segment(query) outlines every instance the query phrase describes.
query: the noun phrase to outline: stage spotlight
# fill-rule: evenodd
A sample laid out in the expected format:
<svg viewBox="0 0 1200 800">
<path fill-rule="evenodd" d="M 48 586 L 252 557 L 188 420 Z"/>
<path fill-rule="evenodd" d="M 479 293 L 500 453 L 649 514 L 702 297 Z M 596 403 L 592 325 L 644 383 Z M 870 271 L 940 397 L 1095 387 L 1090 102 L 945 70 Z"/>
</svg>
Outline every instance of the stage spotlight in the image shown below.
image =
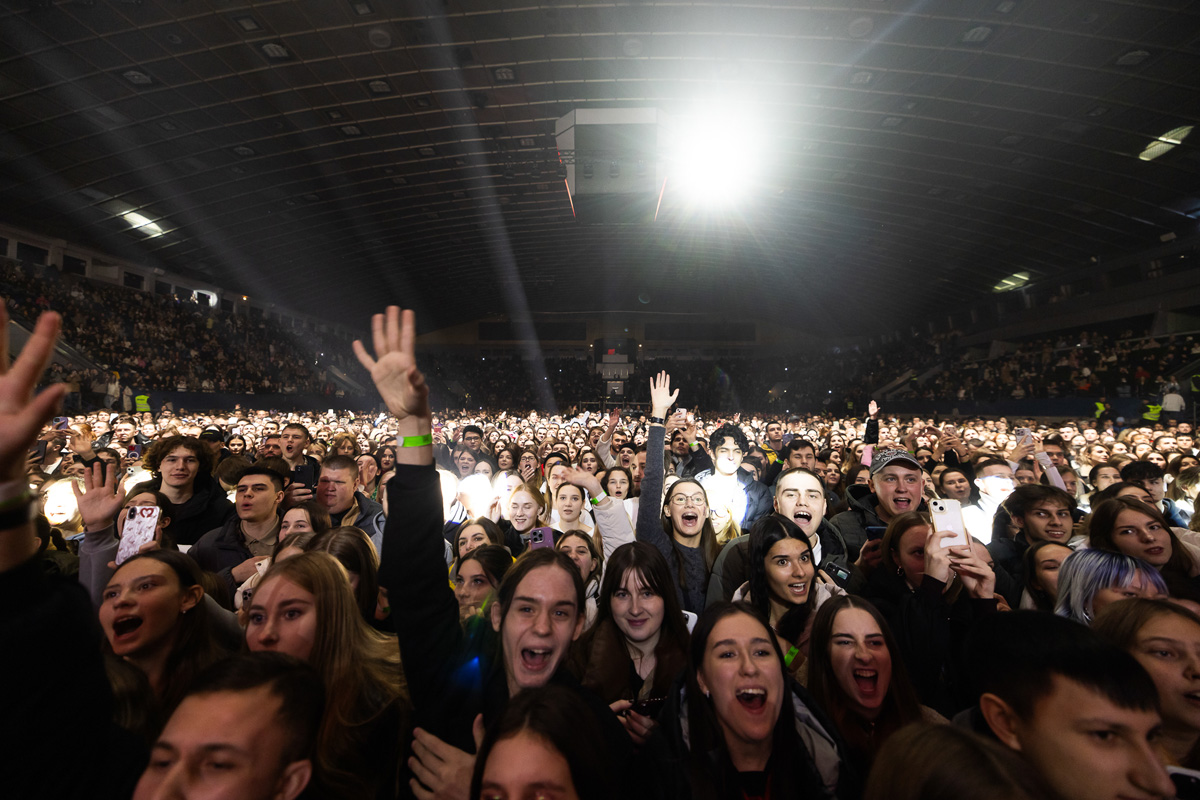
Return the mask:
<svg viewBox="0 0 1200 800">
<path fill-rule="evenodd" d="M 675 143 L 668 171 L 668 193 L 683 197 L 685 202 L 696 202 L 708 205 L 724 205 L 741 200 L 756 181 L 760 166 L 760 150 L 756 124 L 744 114 L 728 109 L 723 114 L 711 113 L 680 119 L 675 132 Z"/>
</svg>

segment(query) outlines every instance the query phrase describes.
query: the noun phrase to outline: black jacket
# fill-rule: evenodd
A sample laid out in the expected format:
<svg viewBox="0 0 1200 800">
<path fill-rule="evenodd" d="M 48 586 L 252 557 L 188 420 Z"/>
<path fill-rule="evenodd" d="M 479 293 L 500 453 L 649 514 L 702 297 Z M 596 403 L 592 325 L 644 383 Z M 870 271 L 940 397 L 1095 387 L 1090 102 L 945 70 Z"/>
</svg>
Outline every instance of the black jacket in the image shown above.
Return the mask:
<svg viewBox="0 0 1200 800">
<path fill-rule="evenodd" d="M 888 622 L 921 703 L 950 718 L 965 705 L 961 695 L 964 679 L 961 663 L 961 647 L 971 626 L 980 616 L 997 611 L 997 600 L 972 599 L 962 590 L 953 603 L 946 602 L 945 583 L 927 575 L 915 591 L 909 588 L 905 578 L 879 566 L 870 573 L 863 595 L 875 605 Z"/>
<path fill-rule="evenodd" d="M 207 532 L 222 526 L 229 517 L 234 515 L 234 506 L 216 480 L 210 476 L 206 478 L 198 476 L 196 480 L 194 494 L 187 502 L 178 505 L 172 504 L 166 511 L 171 523 L 164 529 L 176 544 L 193 545 Z M 159 489 L 161 485 L 161 476 L 152 481 L 155 488 Z"/>
<path fill-rule="evenodd" d="M 867 527 L 886 528 L 886 523 L 880 519 L 875 510 L 878 504 L 878 499 L 869 485 L 848 486 L 847 493 L 851 508 L 836 515 L 830 520 L 830 524 L 840 535 L 845 545 L 847 561 L 851 563 L 857 560 L 861 549 L 868 539 Z M 915 510 L 922 511 L 926 510 L 926 504 L 923 498 Z"/>
<path fill-rule="evenodd" d="M 773 511 L 773 499 L 768 488 L 754 479 L 752 475 L 744 470 L 738 469 L 736 479 L 746 499 L 746 508 L 742 518 L 739 522 L 740 529 L 747 531 L 754 522 Z M 708 479 L 714 475 L 714 471 L 710 469 L 696 474 L 695 479 L 703 486 Z"/>
<path fill-rule="evenodd" d="M 467 752 L 475 752 L 472 730 L 475 715 L 482 713 L 488 725 L 501 715 L 509 697 L 499 636 L 484 617 L 475 617 L 464 626 L 459 621 L 458 603 L 446 579 L 440 481 L 433 466 L 397 465 L 395 477 L 387 484 L 389 511 L 384 533 L 385 545 L 379 578 L 388 593 L 413 707 L 413 722 L 449 744 Z M 582 688 L 565 668 L 565 660 L 551 681 L 573 688 L 592 709 L 613 755 L 614 768 L 621 768 L 632 756 L 631 740 L 610 709 L 592 693 Z"/>
<path fill-rule="evenodd" d="M 231 593 L 237 590 L 239 584 L 233 576 L 232 569 L 254 556 L 246 545 L 244 536 L 240 528 L 241 519 L 234 513 L 223 525 L 204 534 L 187 553 L 204 570 L 216 573 L 225 580 L 230 589 Z"/>
</svg>

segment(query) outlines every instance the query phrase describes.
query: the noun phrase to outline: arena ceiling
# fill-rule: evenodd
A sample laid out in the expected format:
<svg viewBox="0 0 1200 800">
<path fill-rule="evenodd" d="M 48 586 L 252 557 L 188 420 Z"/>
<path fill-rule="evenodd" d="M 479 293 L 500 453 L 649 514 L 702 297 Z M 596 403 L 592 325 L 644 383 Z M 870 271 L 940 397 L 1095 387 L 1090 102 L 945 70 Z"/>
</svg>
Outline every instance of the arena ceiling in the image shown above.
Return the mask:
<svg viewBox="0 0 1200 800">
<path fill-rule="evenodd" d="M 1036 278 L 1077 270 L 1091 259 L 1141 251 L 1168 235 L 1191 236 L 1200 204 L 1200 131 L 1149 162 L 1138 157 L 1155 140 L 1199 117 L 1200 4 L 1181 0 L 914 0 L 508 3 L 491 0 L 262 0 L 0 0 L 0 220 L 237 290 L 267 302 L 353 324 L 388 301 L 418 307 L 426 328 L 501 312 L 611 310 L 689 311 L 727 320 L 765 317 L 831 333 L 881 330 L 987 296 L 1002 278 L 1023 270 Z M 649 223 L 600 223 L 574 217 L 554 136 L 555 120 L 579 108 L 654 108 L 682 116 L 703 108 L 715 119 L 753 120 L 754 136 L 731 135 L 712 144 L 712 162 L 756 159 L 762 167 L 748 197 L 722 209 L 675 211 Z"/>
</svg>

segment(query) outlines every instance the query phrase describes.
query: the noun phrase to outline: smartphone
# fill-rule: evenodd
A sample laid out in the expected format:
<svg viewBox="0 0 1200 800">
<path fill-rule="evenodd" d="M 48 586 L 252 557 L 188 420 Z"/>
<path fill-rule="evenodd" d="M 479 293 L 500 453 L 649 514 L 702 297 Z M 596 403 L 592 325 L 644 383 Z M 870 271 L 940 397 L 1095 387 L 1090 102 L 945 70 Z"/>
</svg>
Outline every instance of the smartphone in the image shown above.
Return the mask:
<svg viewBox="0 0 1200 800">
<path fill-rule="evenodd" d="M 143 450 L 143 446 L 139 444 L 132 444 L 127 450 L 127 457 L 135 459 L 141 457 Z"/>
<path fill-rule="evenodd" d="M 961 504 L 958 500 L 948 499 L 938 499 L 929 501 L 929 507 L 934 528 L 936 532 L 952 531 L 956 535 L 942 540 L 944 547 L 966 546 L 970 544 L 962 516 Z"/>
<path fill-rule="evenodd" d="M 317 481 L 316 469 L 307 460 L 299 466 L 293 469 L 292 479 L 294 483 L 301 484 L 310 489 L 314 489 Z"/>
<path fill-rule="evenodd" d="M 53 426 L 55 430 L 67 430 L 69 427 L 70 419 L 67 417 L 61 416 L 53 418 Z"/>
<path fill-rule="evenodd" d="M 1167 771 L 1175 787 L 1177 800 L 1200 800 L 1200 772 L 1180 767 L 1168 766 Z"/>
<path fill-rule="evenodd" d="M 553 535 L 553 530 L 549 527 L 537 527 L 530 531 L 529 545 L 531 550 L 534 549 L 553 548 L 554 544 Z"/>
<path fill-rule="evenodd" d="M 45 459 L 47 449 L 47 442 L 43 440 L 38 440 L 30 453 L 30 454 L 40 461 Z"/>
<path fill-rule="evenodd" d="M 156 506 L 136 506 L 126 510 L 126 519 L 122 531 L 115 562 L 118 566 L 138 553 L 139 549 L 145 544 L 154 540 L 157 524 L 162 510 Z"/>
<path fill-rule="evenodd" d="M 851 572 L 847 569 L 835 563 L 831 562 L 821 566 L 831 578 L 840 586 L 845 585 L 851 577 Z"/>
<path fill-rule="evenodd" d="M 655 717 L 665 703 L 667 698 L 663 696 L 651 697 L 636 701 L 629 710 L 640 715 L 648 717 Z"/>
<path fill-rule="evenodd" d="M 1032 443 L 1032 433 L 1031 429 L 1024 427 L 1016 428 L 1014 432 L 1017 438 L 1019 444 L 1023 445 Z"/>
<path fill-rule="evenodd" d="M 865 526 L 865 530 L 868 540 L 877 540 L 882 538 L 886 530 L 886 526 Z"/>
</svg>

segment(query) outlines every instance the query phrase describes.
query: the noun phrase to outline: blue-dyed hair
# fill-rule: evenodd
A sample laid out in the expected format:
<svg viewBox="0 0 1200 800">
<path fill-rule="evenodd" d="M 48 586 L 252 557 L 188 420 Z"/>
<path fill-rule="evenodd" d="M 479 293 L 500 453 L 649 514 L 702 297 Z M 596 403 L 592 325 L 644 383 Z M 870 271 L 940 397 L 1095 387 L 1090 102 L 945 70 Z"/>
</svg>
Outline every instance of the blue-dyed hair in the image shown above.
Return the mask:
<svg viewBox="0 0 1200 800">
<path fill-rule="evenodd" d="M 1139 558 L 1097 549 L 1084 549 L 1072 554 L 1061 564 L 1058 581 L 1058 590 L 1055 613 L 1089 626 L 1094 615 L 1093 601 L 1097 593 L 1103 589 L 1116 587 L 1125 588 L 1132 584 L 1138 572 L 1164 596 L 1168 594 L 1167 586 L 1158 571 L 1149 563 Z"/>
</svg>

